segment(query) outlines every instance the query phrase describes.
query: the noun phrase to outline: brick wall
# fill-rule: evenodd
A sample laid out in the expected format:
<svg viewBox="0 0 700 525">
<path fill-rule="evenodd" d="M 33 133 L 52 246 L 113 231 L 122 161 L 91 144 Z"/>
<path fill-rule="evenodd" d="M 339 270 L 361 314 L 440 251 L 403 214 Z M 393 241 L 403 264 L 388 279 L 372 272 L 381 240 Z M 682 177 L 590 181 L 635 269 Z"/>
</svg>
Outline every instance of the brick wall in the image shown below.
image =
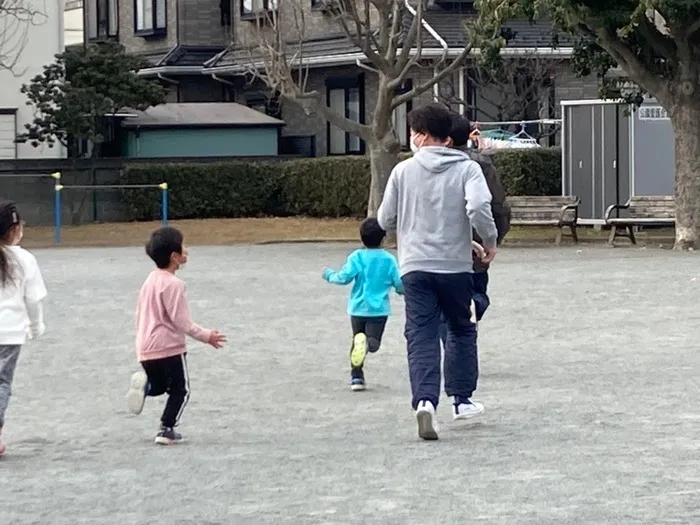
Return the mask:
<svg viewBox="0 0 700 525">
<path fill-rule="evenodd" d="M 235 26 L 221 26 L 221 19 L 220 0 L 179 0 L 179 44 L 214 46 L 225 46 L 233 40 L 233 31 Z"/>
</svg>

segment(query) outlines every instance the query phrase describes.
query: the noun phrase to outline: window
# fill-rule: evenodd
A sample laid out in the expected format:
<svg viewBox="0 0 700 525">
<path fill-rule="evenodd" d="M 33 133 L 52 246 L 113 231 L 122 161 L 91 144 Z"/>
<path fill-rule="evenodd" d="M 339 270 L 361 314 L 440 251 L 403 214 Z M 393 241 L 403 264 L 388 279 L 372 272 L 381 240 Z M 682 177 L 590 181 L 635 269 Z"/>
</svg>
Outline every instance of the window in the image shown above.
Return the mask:
<svg viewBox="0 0 700 525">
<path fill-rule="evenodd" d="M 228 27 L 232 26 L 232 17 L 231 4 L 232 0 L 220 0 L 220 20 L 221 26 Z"/>
<path fill-rule="evenodd" d="M 278 6 L 278 0 L 241 0 L 241 15 L 247 18 L 263 16 L 268 12 L 277 10 Z"/>
<path fill-rule="evenodd" d="M 409 101 L 394 109 L 393 114 L 393 126 L 401 145 L 402 150 L 407 150 L 411 147 L 409 143 L 410 137 L 410 130 L 407 123 L 407 115 L 412 109 L 412 101 Z M 395 90 L 395 96 L 407 93 L 412 89 L 412 80 L 407 79 L 402 87 Z"/>
<path fill-rule="evenodd" d="M 365 104 L 364 97 L 364 77 L 361 75 L 357 77 L 341 78 L 330 78 L 326 80 L 327 96 L 327 104 L 330 109 L 355 122 L 364 123 Z M 328 123 L 327 131 L 328 141 L 328 155 L 364 154 L 365 144 L 358 136 L 348 133 L 336 126 Z"/>
<path fill-rule="evenodd" d="M 135 31 L 137 35 L 147 36 L 152 35 L 161 35 L 165 33 L 166 29 L 166 0 L 134 0 L 135 4 Z"/>
<path fill-rule="evenodd" d="M 279 94 L 254 93 L 246 95 L 246 106 L 274 118 L 281 119 L 281 106 L 279 96 Z"/>
<path fill-rule="evenodd" d="M 102 41 L 118 35 L 118 0 L 92 0 L 88 9 L 88 41 Z"/>
</svg>

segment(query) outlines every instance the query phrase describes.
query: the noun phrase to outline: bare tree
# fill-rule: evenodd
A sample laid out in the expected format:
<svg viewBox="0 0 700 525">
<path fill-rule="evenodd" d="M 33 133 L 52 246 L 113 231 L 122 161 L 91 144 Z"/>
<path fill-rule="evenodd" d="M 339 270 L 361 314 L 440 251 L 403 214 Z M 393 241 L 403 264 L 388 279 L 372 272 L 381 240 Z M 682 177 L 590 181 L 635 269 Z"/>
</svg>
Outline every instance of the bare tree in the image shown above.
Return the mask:
<svg viewBox="0 0 700 525">
<path fill-rule="evenodd" d="M 30 26 L 39 25 L 47 20 L 45 8 L 38 6 L 36 1 L 28 0 L 0 0 L 0 71 L 5 70 L 16 76 L 21 76 L 25 71 L 18 69 L 19 60 L 28 42 Z"/>
<path fill-rule="evenodd" d="M 493 122 L 510 122 L 551 118 L 556 112 L 556 105 L 551 96 L 553 84 L 557 71 L 567 66 L 564 59 L 543 56 L 533 52 L 522 56 L 505 58 L 495 63 L 481 61 L 468 68 L 466 82 L 474 94 L 474 100 L 460 98 L 453 77 L 440 84 L 439 99 L 451 107 L 455 108 L 464 107 L 464 113 L 472 116 L 472 120 L 485 120 Z M 529 133 L 537 139 L 544 139 L 556 132 L 557 128 L 550 126 L 534 126 L 529 126 Z M 515 131 L 520 125 L 514 124 L 503 128 Z"/>
<path fill-rule="evenodd" d="M 309 113 L 315 112 L 333 125 L 364 140 L 369 150 L 371 169 L 371 179 L 368 215 L 375 215 L 381 201 L 390 172 L 397 161 L 400 143 L 393 126 L 393 111 L 432 87 L 455 72 L 464 62 L 472 48 L 468 44 L 457 57 L 449 57 L 446 49 L 432 62 L 441 71 L 404 92 L 400 91 L 409 75 L 426 60 L 423 51 L 423 2 L 418 2 L 414 9 L 404 0 L 323 0 L 326 12 L 346 37 L 349 47 L 357 48 L 366 57 L 357 64 L 377 77 L 377 99 L 367 125 L 356 122 L 334 111 L 327 105 L 325 92 L 309 88 L 309 70 L 304 51 L 307 13 L 303 6 L 309 0 L 286 0 L 279 5 L 280 12 L 271 11 L 257 27 L 253 41 L 249 43 L 250 55 L 249 72 L 261 80 L 284 99 L 298 103 Z"/>
</svg>

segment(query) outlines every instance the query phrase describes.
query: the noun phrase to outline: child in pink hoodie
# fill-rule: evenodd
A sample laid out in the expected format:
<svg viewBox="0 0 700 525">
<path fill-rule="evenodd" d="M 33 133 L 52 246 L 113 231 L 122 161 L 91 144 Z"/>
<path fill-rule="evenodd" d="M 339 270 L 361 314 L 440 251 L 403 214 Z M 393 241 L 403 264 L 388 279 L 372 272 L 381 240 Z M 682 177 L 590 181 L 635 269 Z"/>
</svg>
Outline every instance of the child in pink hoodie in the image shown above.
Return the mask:
<svg viewBox="0 0 700 525">
<path fill-rule="evenodd" d="M 226 340 L 225 336 L 217 331 L 203 328 L 192 321 L 185 295 L 185 283 L 174 274 L 187 260 L 187 249 L 183 242 L 183 234 L 175 228 L 163 227 L 154 232 L 146 247 L 146 252 L 157 266 L 146 279 L 140 291 L 136 312 L 136 347 L 137 357 L 144 370 L 133 374 L 126 402 L 133 413 L 140 414 L 143 409 L 146 396 L 159 396 L 167 392 L 168 398 L 161 419 L 161 427 L 155 439 L 156 444 L 170 445 L 182 441 L 182 435 L 174 431 L 189 397 L 189 379 L 187 370 L 185 338 L 186 334 L 215 348 L 221 348 Z"/>
</svg>

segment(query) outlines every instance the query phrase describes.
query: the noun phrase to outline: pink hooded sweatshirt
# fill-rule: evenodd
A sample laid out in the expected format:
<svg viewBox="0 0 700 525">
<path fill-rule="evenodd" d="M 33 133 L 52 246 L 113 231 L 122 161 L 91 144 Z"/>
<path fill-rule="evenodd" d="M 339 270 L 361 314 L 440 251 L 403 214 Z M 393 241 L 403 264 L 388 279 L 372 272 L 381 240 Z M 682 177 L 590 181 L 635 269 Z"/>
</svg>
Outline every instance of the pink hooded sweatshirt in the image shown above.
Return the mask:
<svg viewBox="0 0 700 525">
<path fill-rule="evenodd" d="M 185 283 L 172 273 L 165 270 L 156 269 L 148 276 L 141 288 L 136 309 L 136 354 L 139 362 L 160 359 L 180 355 L 186 352 L 185 334 L 204 343 L 209 343 L 213 330 L 203 328 L 192 321 L 185 295 Z"/>
</svg>

